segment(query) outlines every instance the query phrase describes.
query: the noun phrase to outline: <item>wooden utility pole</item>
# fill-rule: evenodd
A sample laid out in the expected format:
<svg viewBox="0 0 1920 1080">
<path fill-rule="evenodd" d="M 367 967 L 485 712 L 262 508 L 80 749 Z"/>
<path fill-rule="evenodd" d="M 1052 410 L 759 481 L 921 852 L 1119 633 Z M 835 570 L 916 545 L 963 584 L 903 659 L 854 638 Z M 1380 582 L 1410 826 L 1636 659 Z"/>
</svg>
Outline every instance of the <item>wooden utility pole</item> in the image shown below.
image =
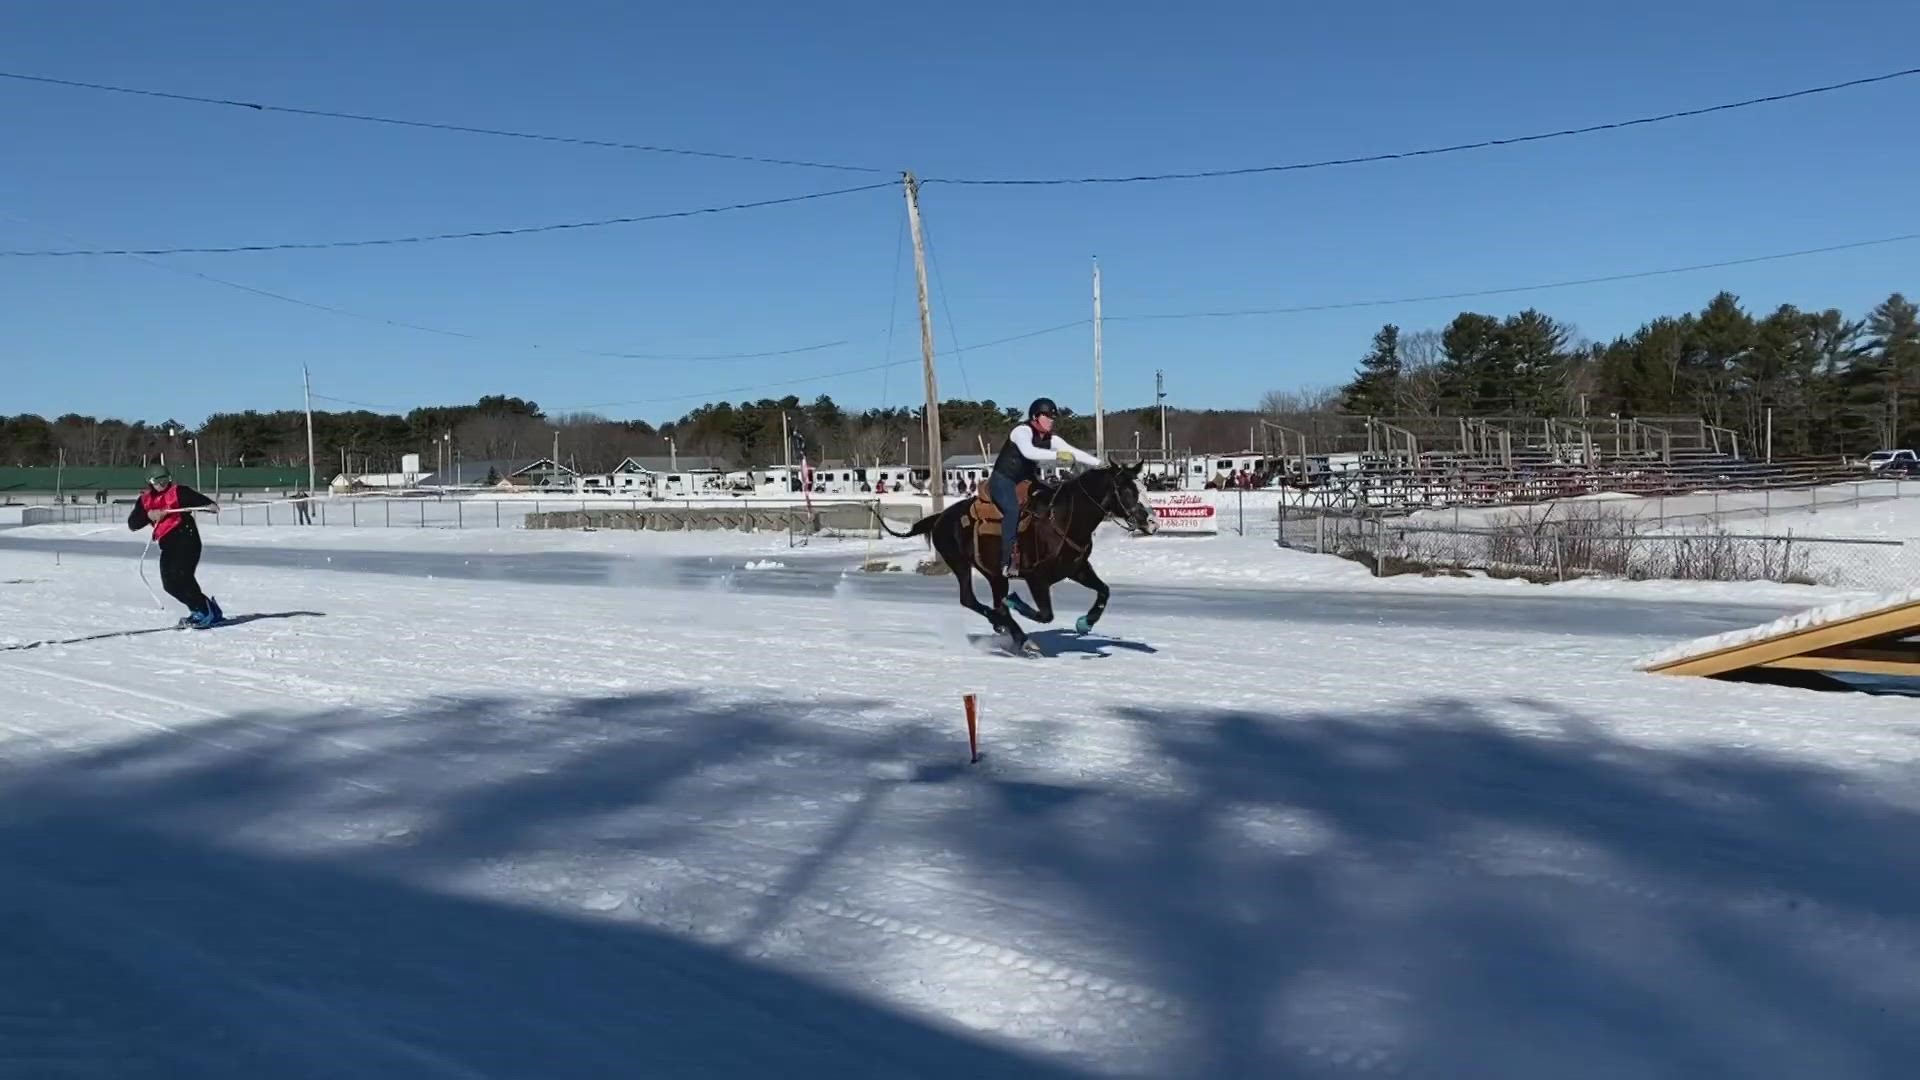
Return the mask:
<svg viewBox="0 0 1920 1080">
<path fill-rule="evenodd" d="M 310 383 L 310 373 L 307 366 L 303 364 L 303 393 L 305 404 L 307 447 L 309 479 L 307 490 L 309 496 L 313 495 L 317 485 Z"/>
<path fill-rule="evenodd" d="M 944 486 L 942 444 L 937 383 L 934 362 L 934 345 L 930 313 L 922 228 L 917 197 L 917 181 L 912 172 L 903 172 L 902 178 L 912 239 L 920 323 L 926 401 L 925 405 L 926 433 L 930 474 L 928 487 L 933 512 L 938 513 L 943 507 Z"/>
<path fill-rule="evenodd" d="M 1093 348 L 1094 394 L 1096 457 L 1104 461 L 1106 457 L 1104 434 L 1104 414 L 1102 388 L 1102 329 L 1100 272 L 1096 257 L 1093 267 Z"/>
</svg>

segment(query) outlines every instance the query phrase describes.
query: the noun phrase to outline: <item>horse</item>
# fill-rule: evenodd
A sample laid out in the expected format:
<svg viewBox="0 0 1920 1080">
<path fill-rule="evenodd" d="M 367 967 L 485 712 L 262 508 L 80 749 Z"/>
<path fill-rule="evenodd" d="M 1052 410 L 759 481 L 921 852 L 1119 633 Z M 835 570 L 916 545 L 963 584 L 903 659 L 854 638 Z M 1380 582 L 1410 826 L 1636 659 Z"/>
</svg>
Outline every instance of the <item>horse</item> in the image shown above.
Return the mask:
<svg viewBox="0 0 1920 1080">
<path fill-rule="evenodd" d="M 1151 534 L 1157 527 L 1140 485 L 1141 463 L 1118 467 L 1110 464 L 1085 471 L 1054 486 L 1027 483 L 1016 560 L 1037 606 L 1032 609 L 1010 592 L 1009 579 L 1001 572 L 998 530 L 982 530 L 982 517 L 990 527 L 1001 515 L 983 495 L 960 499 L 940 512 L 919 519 L 906 532 L 895 531 L 875 509 L 875 516 L 884 532 L 901 539 L 924 535 L 957 578 L 962 606 L 985 617 L 997 633 L 1007 633 L 1023 653 L 1036 656 L 1041 651 L 1013 619 L 1013 610 L 1038 623 L 1050 623 L 1054 616 L 1049 589 L 1062 579 L 1072 580 L 1097 594 L 1092 607 L 1074 623 L 1077 633 L 1088 634 L 1105 610 L 1111 591 L 1090 566 L 1093 533 L 1102 523 L 1113 519 L 1133 533 Z M 986 578 L 994 602 L 990 608 L 978 602 L 970 573 L 976 569 Z M 1001 529 L 1015 526 L 1000 520 Z"/>
</svg>

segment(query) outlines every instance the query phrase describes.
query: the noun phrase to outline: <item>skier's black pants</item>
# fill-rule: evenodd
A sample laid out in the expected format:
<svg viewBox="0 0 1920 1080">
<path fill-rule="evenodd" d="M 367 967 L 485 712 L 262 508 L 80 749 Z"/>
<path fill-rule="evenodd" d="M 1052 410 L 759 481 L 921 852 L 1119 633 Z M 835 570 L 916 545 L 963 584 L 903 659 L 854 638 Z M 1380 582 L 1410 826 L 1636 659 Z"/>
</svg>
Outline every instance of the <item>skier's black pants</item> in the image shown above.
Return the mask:
<svg viewBox="0 0 1920 1080">
<path fill-rule="evenodd" d="M 197 532 L 179 531 L 160 541 L 160 574 L 163 587 L 167 594 L 185 605 L 196 615 L 210 611 L 208 601 L 197 582 L 195 574 L 202 552 L 202 544 Z"/>
</svg>

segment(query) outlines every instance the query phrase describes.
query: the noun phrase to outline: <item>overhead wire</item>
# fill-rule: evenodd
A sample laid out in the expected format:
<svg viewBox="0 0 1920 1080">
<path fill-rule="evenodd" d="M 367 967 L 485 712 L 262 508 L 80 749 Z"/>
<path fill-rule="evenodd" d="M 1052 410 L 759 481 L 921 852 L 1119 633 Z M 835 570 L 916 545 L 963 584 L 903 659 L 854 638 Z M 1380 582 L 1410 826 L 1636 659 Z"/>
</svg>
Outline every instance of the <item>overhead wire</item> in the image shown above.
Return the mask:
<svg viewBox="0 0 1920 1080">
<path fill-rule="evenodd" d="M 820 373 L 772 382 L 746 385 L 672 396 L 602 402 L 565 406 L 567 410 L 594 409 L 656 404 L 695 399 L 715 400 L 729 394 L 742 393 L 821 381 L 922 363 L 921 358 L 915 357 L 872 365 Z M 969 346 L 973 351 L 1040 337 L 1087 325 L 1090 320 L 1083 318 L 1070 322 L 1023 332 Z M 936 353 L 936 357 L 954 354 L 951 350 Z"/>
<path fill-rule="evenodd" d="M 1021 186 L 1117 185 L 1195 180 L 1296 172 L 1429 157 L 1573 137 L 1663 123 L 1826 94 L 1920 75 L 1920 66 L 1832 83 L 1694 108 L 1514 136 L 1496 137 L 1440 146 L 1300 162 L 1192 171 L 1092 176 L 985 178 L 935 175 L 921 178 L 920 183 L 962 186 Z"/>
<path fill-rule="evenodd" d="M 889 316 L 883 358 L 891 360 L 893 356 L 901 273 L 906 239 L 907 221 L 904 213 L 899 219 L 894 250 L 893 269 L 889 292 Z M 883 370 L 881 393 L 882 408 L 886 407 L 889 395 L 890 367 Z"/>
<path fill-rule="evenodd" d="M 940 269 L 931 233 L 923 223 L 922 231 L 928 259 L 946 318 L 948 332 L 954 343 L 953 353 L 961 375 L 963 387 L 969 399 L 974 398 L 964 357 L 965 349 L 961 342 L 944 285 L 944 275 Z"/>
<path fill-rule="evenodd" d="M 965 186 L 1044 186 L 1132 184 L 1209 179 L 1302 171 L 1421 158 L 1609 132 L 1716 114 L 1860 88 L 1920 75 L 1920 66 L 1691 108 L 1517 135 L 1494 137 L 1445 145 L 1301 162 L 1152 173 L 1040 177 L 981 177 L 928 175 L 920 183 Z M 753 163 L 868 173 L 893 172 L 885 168 L 764 155 L 742 154 L 521 131 L 205 96 L 0 70 L 0 79 L 36 84 L 293 115 L 355 121 L 412 128 Z"/>
<path fill-rule="evenodd" d="M 159 256 L 189 254 L 224 254 L 356 248 L 421 244 L 441 241 L 518 236 L 689 218 L 806 202 L 894 187 L 893 181 L 846 188 L 723 205 L 639 215 L 525 226 L 339 241 L 284 242 L 215 246 L 185 246 L 158 248 L 121 248 L 0 250 L 0 258 L 43 258 L 89 256 Z"/>
<path fill-rule="evenodd" d="M 1768 262 L 1919 240 L 1920 232 L 1760 255 L 1603 276 L 1437 294 L 1429 294 L 1270 308 L 1103 316 L 1103 322 L 1140 322 L 1166 320 L 1302 314 L 1356 308 L 1417 304 L 1442 300 L 1465 299 L 1606 283 Z M 701 398 L 709 400 L 725 395 L 848 376 L 917 363 L 918 359 L 904 359 L 885 364 L 826 372 L 790 380 L 667 397 L 603 403 L 579 408 L 643 405 Z M 1088 326 L 1092 320 L 1082 318 L 970 345 L 972 352 Z M 957 349 L 935 354 L 955 355 Z"/>
<path fill-rule="evenodd" d="M 0 71 L 0 79 L 189 103 L 237 108 L 260 112 L 371 123 L 392 126 L 659 154 L 849 172 L 880 173 L 894 170 L 804 159 L 713 151 L 595 138 L 568 136 L 332 110 L 197 95 L 5 71 Z"/>
<path fill-rule="evenodd" d="M 308 396 L 316 400 L 326 401 L 338 404 L 350 405 L 370 410 L 384 410 L 397 415 L 403 415 L 412 409 L 400 409 L 391 405 L 378 404 L 336 397 L 316 392 L 310 392 Z"/>
<path fill-rule="evenodd" d="M 1511 286 L 1430 294 L 1280 307 L 1106 316 L 1102 322 L 1175 320 L 1297 314 L 1477 298 L 1626 281 L 1769 262 L 1920 240 L 1920 232 L 1753 256 L 1615 274 Z"/>
<path fill-rule="evenodd" d="M 310 300 L 228 279 L 133 252 L 121 252 L 121 256 L 159 270 L 299 307 L 362 321 L 467 341 L 500 345 L 545 353 L 563 353 L 607 359 L 648 360 L 666 362 L 719 362 L 783 357 L 819 351 L 850 344 L 844 339 L 771 350 L 704 354 L 680 354 L 584 349 L 568 346 L 556 346 L 497 337 L 370 313 Z M 2 217 L 24 226 L 30 223 L 12 214 L 0 213 Z"/>
</svg>

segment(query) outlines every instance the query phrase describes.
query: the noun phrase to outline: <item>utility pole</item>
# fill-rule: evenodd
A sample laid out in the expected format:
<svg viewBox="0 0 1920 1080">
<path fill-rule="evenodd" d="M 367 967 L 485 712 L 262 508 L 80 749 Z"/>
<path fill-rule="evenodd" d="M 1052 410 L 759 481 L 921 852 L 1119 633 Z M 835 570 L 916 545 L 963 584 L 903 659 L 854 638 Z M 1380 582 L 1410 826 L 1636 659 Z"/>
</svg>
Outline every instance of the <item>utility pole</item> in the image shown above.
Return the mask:
<svg viewBox="0 0 1920 1080">
<path fill-rule="evenodd" d="M 559 430 L 556 426 L 553 437 L 553 449 L 549 474 L 550 482 L 557 483 L 559 476 L 560 463 L 559 448 Z"/>
<path fill-rule="evenodd" d="M 792 467 L 792 441 L 788 423 L 788 416 L 784 409 L 781 413 L 782 431 L 783 457 L 786 475 L 787 494 L 790 494 L 797 487 Z"/>
<path fill-rule="evenodd" d="M 1170 459 L 1170 442 L 1167 430 L 1166 411 L 1164 402 L 1166 395 L 1164 388 L 1164 370 L 1156 370 L 1156 400 L 1159 417 L 1161 451 L 1163 463 Z"/>
<path fill-rule="evenodd" d="M 1096 256 L 1093 265 L 1093 349 L 1094 397 L 1096 457 L 1104 461 L 1106 457 L 1104 434 L 1104 412 L 1102 390 L 1102 339 L 1101 284 L 1100 272 Z"/>
<path fill-rule="evenodd" d="M 930 473 L 929 491 L 932 511 L 938 513 L 943 507 L 944 482 L 942 474 L 941 433 L 937 384 L 934 363 L 934 345 L 928 295 L 923 236 L 917 196 L 917 181 L 911 171 L 902 173 L 902 178 L 913 245 L 921 335 L 926 402 L 926 432 Z"/>
<path fill-rule="evenodd" d="M 303 389 L 305 401 L 307 444 L 309 464 L 309 474 L 308 495 L 312 494 L 316 486 L 316 470 L 310 382 L 310 373 L 307 366 L 303 364 Z"/>
</svg>

